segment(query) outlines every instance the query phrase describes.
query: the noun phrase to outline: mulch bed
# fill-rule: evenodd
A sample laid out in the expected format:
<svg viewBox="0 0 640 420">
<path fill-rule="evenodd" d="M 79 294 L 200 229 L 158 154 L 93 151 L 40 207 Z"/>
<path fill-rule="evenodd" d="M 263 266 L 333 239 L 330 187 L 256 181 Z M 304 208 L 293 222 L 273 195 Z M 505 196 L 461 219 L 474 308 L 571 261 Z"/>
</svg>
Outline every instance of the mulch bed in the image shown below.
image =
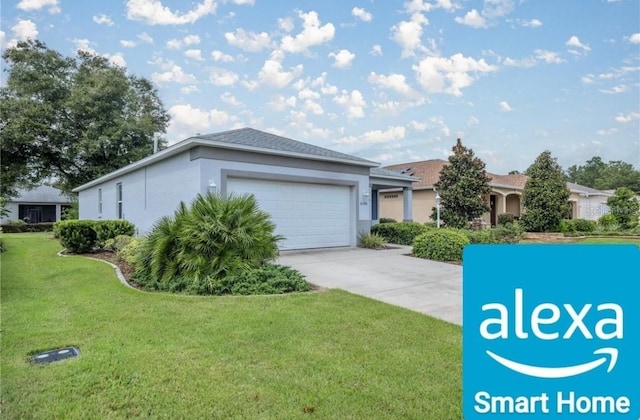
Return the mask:
<svg viewBox="0 0 640 420">
<path fill-rule="evenodd" d="M 116 256 L 113 252 L 108 251 L 104 250 L 100 250 L 83 255 L 88 257 L 102 260 L 107 261 L 117 266 L 121 271 L 123 276 L 128 283 L 136 288 L 136 285 L 131 282 L 131 276 L 135 271 L 134 267 Z"/>
</svg>

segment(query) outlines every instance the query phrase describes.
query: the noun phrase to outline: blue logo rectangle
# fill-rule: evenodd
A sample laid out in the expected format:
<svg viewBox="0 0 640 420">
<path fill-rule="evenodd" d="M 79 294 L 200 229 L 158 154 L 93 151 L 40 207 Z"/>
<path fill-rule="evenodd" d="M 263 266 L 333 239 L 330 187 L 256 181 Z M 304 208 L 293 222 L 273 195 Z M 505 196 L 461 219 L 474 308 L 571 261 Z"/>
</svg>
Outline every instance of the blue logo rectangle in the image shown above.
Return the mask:
<svg viewBox="0 0 640 420">
<path fill-rule="evenodd" d="M 463 260 L 463 410 L 465 419 L 569 418 L 590 419 L 640 419 L 640 248 L 632 245 L 473 245 L 465 248 Z"/>
</svg>

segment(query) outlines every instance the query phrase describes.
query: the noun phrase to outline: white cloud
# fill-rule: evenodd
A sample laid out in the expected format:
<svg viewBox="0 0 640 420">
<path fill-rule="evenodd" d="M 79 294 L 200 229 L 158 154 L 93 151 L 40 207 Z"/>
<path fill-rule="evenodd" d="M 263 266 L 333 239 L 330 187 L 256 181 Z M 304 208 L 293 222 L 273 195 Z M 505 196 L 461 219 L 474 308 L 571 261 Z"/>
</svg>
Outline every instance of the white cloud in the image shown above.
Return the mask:
<svg viewBox="0 0 640 420">
<path fill-rule="evenodd" d="M 126 67 L 126 62 L 122 54 L 120 53 L 116 53 L 112 55 L 110 54 L 106 54 L 102 55 L 104 56 L 113 64 L 120 67 Z"/>
<path fill-rule="evenodd" d="M 184 52 L 184 55 L 189 58 L 199 61 L 204 61 L 204 58 L 202 57 L 202 53 L 200 49 L 189 49 Z"/>
<path fill-rule="evenodd" d="M 225 103 L 229 105 L 235 106 L 239 106 L 243 103 L 239 101 L 234 95 L 229 92 L 224 92 L 224 93 L 220 95 L 220 99 Z"/>
<path fill-rule="evenodd" d="M 605 136 L 612 135 L 618 132 L 619 130 L 616 128 L 609 128 L 611 129 L 603 130 L 599 130 L 595 133 L 601 136 Z M 595 142 L 593 143 L 597 144 L 600 142 Z"/>
<path fill-rule="evenodd" d="M 480 120 L 474 116 L 471 116 L 467 121 L 467 125 L 470 126 L 476 125 L 479 124 Z"/>
<path fill-rule="evenodd" d="M 573 35 L 569 39 L 565 44 L 569 47 L 569 52 L 573 54 L 580 55 L 585 54 L 591 50 L 590 46 L 581 42 L 577 36 Z M 580 49 L 581 51 L 576 50 Z"/>
<path fill-rule="evenodd" d="M 623 93 L 627 91 L 628 91 L 628 86 L 624 85 L 618 85 L 608 89 L 602 89 L 598 90 L 602 93 L 609 94 L 616 94 Z"/>
<path fill-rule="evenodd" d="M 328 53 L 328 57 L 334 59 L 333 67 L 341 69 L 345 69 L 351 67 L 352 62 L 356 55 L 352 53 L 347 49 L 343 49 L 336 53 Z"/>
<path fill-rule="evenodd" d="M 412 129 L 416 131 L 425 131 L 428 127 L 426 123 L 417 121 L 415 120 L 413 120 L 409 122 L 409 123 Z"/>
<path fill-rule="evenodd" d="M 15 37 L 19 41 L 24 41 L 28 39 L 37 39 L 38 31 L 35 23 L 30 20 L 21 20 L 16 24 L 11 29 Z"/>
<path fill-rule="evenodd" d="M 369 22 L 371 21 L 373 17 L 371 13 L 366 11 L 364 8 L 354 7 L 351 12 L 353 16 L 365 22 Z"/>
<path fill-rule="evenodd" d="M 123 47 L 128 48 L 132 48 L 136 46 L 137 44 L 137 42 L 128 40 L 120 40 L 120 43 Z"/>
<path fill-rule="evenodd" d="M 168 112 L 171 118 L 168 129 L 168 138 L 173 139 L 180 140 L 190 136 L 196 135 L 196 133 L 206 133 L 211 131 L 216 127 L 225 126 L 238 119 L 225 112 L 217 109 L 205 110 L 193 107 L 188 104 L 178 104 L 169 108 Z"/>
<path fill-rule="evenodd" d="M 166 44 L 167 48 L 172 49 L 177 49 L 181 48 L 182 44 L 182 43 L 180 40 L 176 39 L 171 39 L 166 42 Z"/>
<path fill-rule="evenodd" d="M 587 74 L 589 75 L 582 76 L 581 81 L 585 84 L 590 84 L 594 83 L 594 79 L 592 74 Z"/>
<path fill-rule="evenodd" d="M 629 42 L 635 44 L 640 44 L 640 33 L 633 33 L 629 38 Z"/>
<path fill-rule="evenodd" d="M 32 11 L 39 10 L 43 8 L 48 7 L 49 13 L 54 14 L 60 13 L 61 10 L 59 4 L 59 0 L 20 0 L 16 6 L 19 9 L 25 11 Z"/>
<path fill-rule="evenodd" d="M 167 48 L 172 49 L 179 49 L 185 46 L 197 45 L 201 42 L 201 38 L 197 35 L 188 35 L 181 39 L 171 39 L 166 42 Z"/>
<path fill-rule="evenodd" d="M 416 73 L 417 80 L 426 91 L 430 93 L 447 93 L 456 96 L 462 96 L 461 90 L 469 86 L 477 79 L 479 75 L 493 72 L 497 70 L 497 67 L 486 63 L 484 59 L 478 60 L 471 57 L 465 57 L 459 53 L 448 58 L 444 57 L 428 57 L 420 61 L 418 65 L 411 66 Z"/>
<path fill-rule="evenodd" d="M 452 11 L 461 7 L 451 1 L 453 0 L 438 0 L 433 3 L 425 3 L 424 0 L 412 0 L 410 1 L 406 1 L 404 4 L 405 11 L 409 13 L 422 12 L 428 12 L 436 8 L 441 8 L 448 11 Z"/>
<path fill-rule="evenodd" d="M 387 143 L 401 140 L 405 138 L 406 132 L 406 128 L 403 126 L 392 126 L 384 130 L 373 130 L 366 132 L 360 136 L 351 136 L 343 137 L 335 141 L 334 144 L 374 144 Z"/>
<path fill-rule="evenodd" d="M 229 71 L 225 69 L 213 68 L 210 73 L 210 80 L 214 85 L 219 86 L 231 86 L 237 83 L 239 79 L 239 76 L 233 72 Z"/>
<path fill-rule="evenodd" d="M 303 99 L 318 99 L 322 96 L 317 92 L 312 90 L 306 87 L 298 91 L 298 98 Z"/>
<path fill-rule="evenodd" d="M 237 28 L 235 32 L 228 32 L 224 35 L 227 42 L 231 45 L 249 52 L 258 52 L 269 47 L 271 43 L 270 36 L 265 32 L 258 33 L 248 32 L 241 28 Z"/>
<path fill-rule="evenodd" d="M 307 52 L 309 48 L 318 45 L 325 43 L 333 39 L 335 32 L 335 27 L 331 22 L 321 26 L 318 13 L 312 10 L 308 13 L 299 12 L 299 16 L 303 21 L 303 30 L 294 37 L 288 35 L 283 37 L 281 43 L 281 49 L 286 52 L 295 53 L 300 53 Z"/>
<path fill-rule="evenodd" d="M 370 54 L 374 56 L 379 56 L 383 55 L 382 48 L 380 45 L 376 44 L 371 49 L 369 53 Z"/>
<path fill-rule="evenodd" d="M 216 0 L 204 0 L 193 9 L 183 13 L 178 12 L 174 12 L 168 7 L 164 6 L 160 0 L 127 0 L 126 5 L 127 18 L 131 20 L 140 21 L 152 25 L 178 25 L 196 22 L 199 19 L 209 14 L 214 14 L 216 10 Z"/>
<path fill-rule="evenodd" d="M 114 23 L 110 17 L 108 15 L 104 14 L 99 14 L 101 15 L 94 15 L 92 18 L 94 22 L 101 25 L 110 26 L 114 25 Z"/>
<path fill-rule="evenodd" d="M 149 44 L 153 44 L 154 42 L 153 38 L 145 32 L 143 32 L 139 34 L 138 33 L 137 37 L 142 43 Z"/>
<path fill-rule="evenodd" d="M 276 111 L 280 112 L 284 111 L 288 107 L 295 108 L 297 104 L 297 97 L 293 96 L 286 97 L 282 95 L 275 95 L 267 104 L 270 108 Z"/>
<path fill-rule="evenodd" d="M 507 57 L 502 62 L 503 65 L 512 67 L 529 68 L 535 66 L 537 63 L 536 59 L 530 57 L 519 59 L 515 59 Z"/>
<path fill-rule="evenodd" d="M 499 104 L 500 110 L 503 112 L 509 112 L 513 110 L 509 103 L 505 101 L 501 101 Z"/>
<path fill-rule="evenodd" d="M 180 91 L 183 94 L 188 94 L 196 92 L 199 92 L 199 90 L 197 86 L 195 85 L 189 85 L 181 88 Z"/>
<path fill-rule="evenodd" d="M 368 82 L 386 89 L 390 89 L 406 97 L 412 97 L 416 96 L 417 92 L 407 84 L 406 77 L 402 74 L 392 73 L 388 75 L 379 75 L 374 72 L 371 72 L 368 77 Z"/>
<path fill-rule="evenodd" d="M 501 17 L 511 13 L 515 8 L 514 4 L 514 0 L 484 0 L 484 5 L 482 13 L 485 16 L 492 18 Z"/>
<path fill-rule="evenodd" d="M 191 45 L 196 45 L 200 43 L 202 41 L 201 40 L 200 36 L 191 34 L 193 35 L 188 35 L 183 38 L 183 41 L 184 45 L 188 46 Z"/>
<path fill-rule="evenodd" d="M 455 20 L 457 23 L 472 27 L 473 28 L 485 28 L 489 26 L 487 19 L 479 13 L 476 9 L 472 9 L 472 10 L 468 12 L 462 17 L 456 17 Z"/>
<path fill-rule="evenodd" d="M 362 118 L 365 116 L 364 111 L 365 106 L 366 108 L 366 102 L 363 97 L 359 90 L 353 90 L 350 92 L 344 89 L 341 93 L 333 98 L 334 102 L 342 106 L 347 112 L 347 116 L 349 119 L 358 118 Z"/>
<path fill-rule="evenodd" d="M 261 85 L 271 87 L 282 88 L 286 86 L 303 72 L 303 65 L 298 65 L 290 69 L 290 71 L 284 71 L 281 63 L 273 59 L 267 59 L 264 64 L 258 75 L 258 79 Z"/>
<path fill-rule="evenodd" d="M 627 123 L 636 120 L 640 120 L 640 113 L 636 112 L 632 112 L 628 114 L 619 114 L 619 115 L 615 117 L 615 121 L 622 123 Z"/>
<path fill-rule="evenodd" d="M 295 27 L 293 21 L 290 17 L 286 17 L 284 18 L 279 18 L 277 22 L 278 22 L 278 27 L 282 30 L 288 33 L 292 31 Z"/>
<path fill-rule="evenodd" d="M 536 60 L 542 61 L 548 64 L 558 64 L 564 62 L 558 53 L 546 50 L 538 49 L 534 50 Z"/>
<path fill-rule="evenodd" d="M 196 83 L 197 79 L 193 74 L 185 73 L 181 67 L 172 61 L 164 61 L 158 60 L 153 64 L 158 64 L 163 72 L 156 72 L 152 73 L 151 78 L 154 83 L 161 84 L 167 83 L 192 84 Z"/>
<path fill-rule="evenodd" d="M 214 50 L 211 54 L 212 58 L 217 62 L 230 62 L 234 61 L 234 58 L 230 55 L 224 53 L 218 50 Z"/>
<path fill-rule="evenodd" d="M 542 26 L 543 24 L 540 20 L 536 19 L 531 19 L 533 20 L 526 21 L 522 21 L 520 22 L 522 26 L 527 27 L 536 28 Z"/>
<path fill-rule="evenodd" d="M 409 21 L 402 21 L 395 25 L 391 28 L 392 34 L 392 39 L 402 47 L 402 51 L 401 55 L 403 58 L 413 56 L 415 55 L 415 50 L 424 50 L 421 39 L 423 34 L 423 30 L 422 26 L 428 24 L 428 20 L 420 13 L 414 13 Z"/>
<path fill-rule="evenodd" d="M 324 111 L 321 105 L 314 101 L 310 99 L 306 99 L 303 104 L 302 106 L 304 111 L 310 112 L 316 115 L 320 115 L 324 113 Z"/>
</svg>

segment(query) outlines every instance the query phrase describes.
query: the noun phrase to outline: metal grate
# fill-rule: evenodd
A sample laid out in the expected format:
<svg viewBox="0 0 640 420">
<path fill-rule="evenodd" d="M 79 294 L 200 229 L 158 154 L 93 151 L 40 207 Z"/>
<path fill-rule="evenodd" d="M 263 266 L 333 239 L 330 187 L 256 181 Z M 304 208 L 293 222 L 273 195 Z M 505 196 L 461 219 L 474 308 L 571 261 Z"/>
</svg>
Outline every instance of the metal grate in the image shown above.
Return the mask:
<svg viewBox="0 0 640 420">
<path fill-rule="evenodd" d="M 56 349 L 43 352 L 37 354 L 32 357 L 33 362 L 37 364 L 43 364 L 50 363 L 78 356 L 80 353 L 79 349 L 72 347 L 63 347 L 65 348 Z"/>
</svg>

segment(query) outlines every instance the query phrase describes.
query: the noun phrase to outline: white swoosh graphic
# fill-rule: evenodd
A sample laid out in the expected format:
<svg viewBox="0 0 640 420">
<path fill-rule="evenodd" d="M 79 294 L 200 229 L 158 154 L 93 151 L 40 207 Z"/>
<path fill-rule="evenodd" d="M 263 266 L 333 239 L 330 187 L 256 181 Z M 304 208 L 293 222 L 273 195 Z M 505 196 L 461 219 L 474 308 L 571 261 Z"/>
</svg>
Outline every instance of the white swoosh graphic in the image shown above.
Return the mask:
<svg viewBox="0 0 640 420">
<path fill-rule="evenodd" d="M 486 352 L 489 356 L 502 365 L 514 371 L 525 375 L 542 378 L 562 378 L 574 376 L 582 374 L 597 368 L 608 360 L 606 356 L 608 354 L 610 358 L 610 362 L 608 368 L 607 373 L 611 372 L 615 366 L 618 356 L 618 350 L 615 348 L 602 348 L 594 351 L 593 354 L 604 354 L 606 355 L 593 361 L 578 365 L 563 367 L 543 367 L 527 365 L 504 358 L 488 350 Z"/>
</svg>

